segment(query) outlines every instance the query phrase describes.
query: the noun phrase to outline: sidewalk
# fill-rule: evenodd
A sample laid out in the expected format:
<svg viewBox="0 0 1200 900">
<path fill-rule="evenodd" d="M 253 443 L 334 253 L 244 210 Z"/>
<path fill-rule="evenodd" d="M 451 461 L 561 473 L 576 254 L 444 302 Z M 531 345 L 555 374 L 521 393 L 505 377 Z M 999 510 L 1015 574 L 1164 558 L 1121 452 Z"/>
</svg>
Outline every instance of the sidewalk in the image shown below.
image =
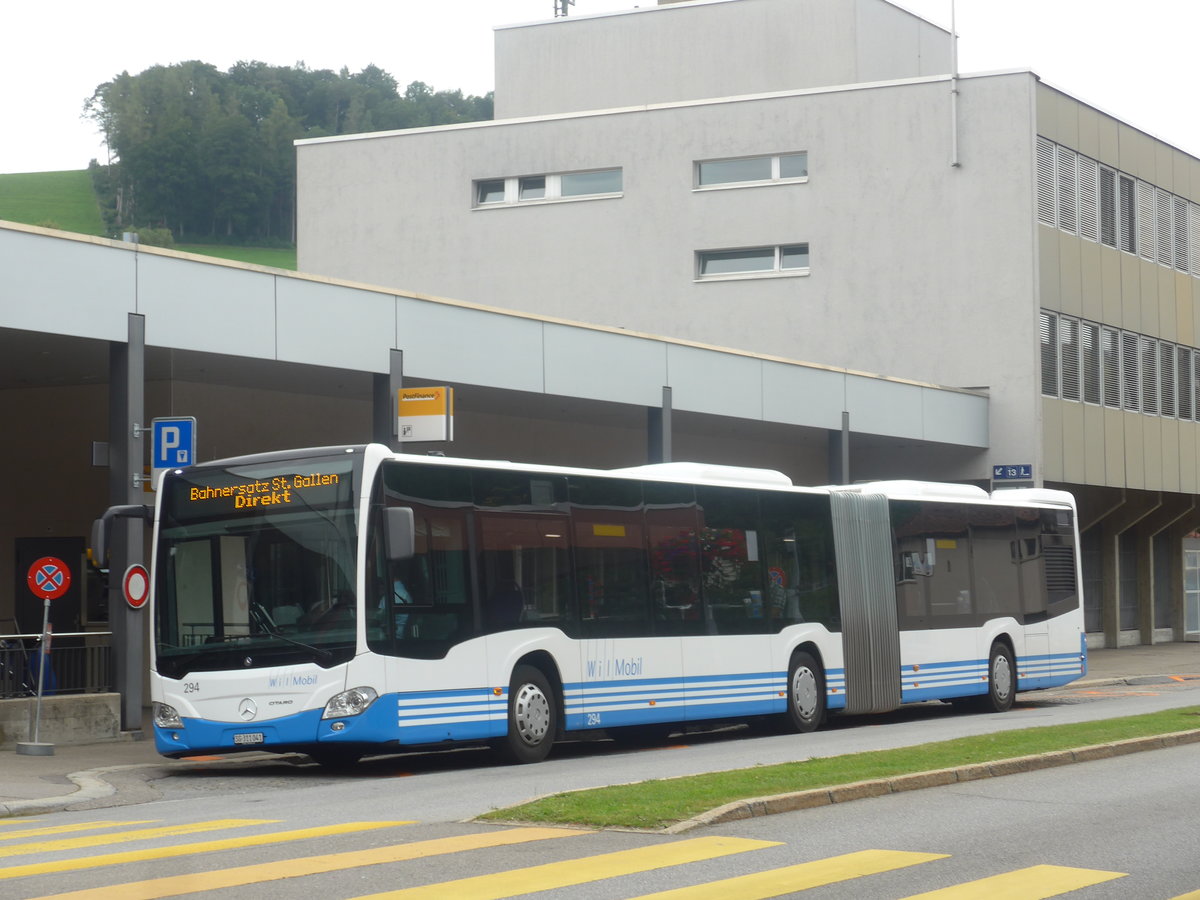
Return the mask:
<svg viewBox="0 0 1200 900">
<path fill-rule="evenodd" d="M 54 756 L 24 756 L 10 750 L 0 751 L 0 818 L 41 814 L 108 797 L 117 792 L 114 782 L 133 781 L 130 771 L 150 766 L 166 770 L 191 767 L 234 764 L 262 754 L 235 754 L 223 760 L 210 758 L 199 761 L 165 759 L 155 751 L 148 721 L 142 741 L 126 735 L 124 740 L 96 744 L 55 746 Z M 1183 675 L 1200 676 L 1200 643 L 1173 643 L 1089 651 L 1089 671 L 1086 677 L 1073 685 L 1128 683 L 1152 683 Z"/>
</svg>

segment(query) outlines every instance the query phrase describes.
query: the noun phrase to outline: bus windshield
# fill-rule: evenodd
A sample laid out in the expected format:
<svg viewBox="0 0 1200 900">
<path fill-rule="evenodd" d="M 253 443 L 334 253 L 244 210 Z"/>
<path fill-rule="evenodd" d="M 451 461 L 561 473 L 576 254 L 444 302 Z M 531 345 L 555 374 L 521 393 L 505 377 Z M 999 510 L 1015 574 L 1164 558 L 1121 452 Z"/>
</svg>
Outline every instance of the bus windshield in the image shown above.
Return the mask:
<svg viewBox="0 0 1200 900">
<path fill-rule="evenodd" d="M 353 657 L 355 642 L 355 488 L 360 476 L 361 455 L 345 455 L 277 460 L 272 463 L 193 468 L 163 478 L 156 566 L 155 641 L 157 671 L 177 679 L 188 672 L 254 668 L 308 662 L 328 667 Z"/>
</svg>

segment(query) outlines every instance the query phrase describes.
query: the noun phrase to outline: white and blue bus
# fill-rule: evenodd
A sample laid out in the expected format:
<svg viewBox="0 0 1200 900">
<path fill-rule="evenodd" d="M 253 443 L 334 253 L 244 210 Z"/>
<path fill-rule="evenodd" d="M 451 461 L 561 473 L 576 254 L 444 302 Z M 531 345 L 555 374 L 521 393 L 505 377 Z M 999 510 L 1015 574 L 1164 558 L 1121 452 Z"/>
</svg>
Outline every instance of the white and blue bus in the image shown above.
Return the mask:
<svg viewBox="0 0 1200 900">
<path fill-rule="evenodd" d="M 1017 692 L 1064 685 L 1086 672 L 1077 529 L 1073 497 L 1050 489 L 988 493 L 971 486 L 892 482 L 821 488 L 795 487 L 779 472 L 678 463 L 605 471 L 397 454 L 378 444 L 253 455 L 166 472 L 158 493 L 153 535 L 151 684 L 156 749 L 170 757 L 245 749 L 302 752 L 329 764 L 418 747 L 489 743 L 513 763 L 541 761 L 556 740 L 591 729 L 642 742 L 702 722 L 768 719 L 798 733 L 816 729 L 830 712 L 873 713 L 933 699 L 1007 711 Z"/>
</svg>

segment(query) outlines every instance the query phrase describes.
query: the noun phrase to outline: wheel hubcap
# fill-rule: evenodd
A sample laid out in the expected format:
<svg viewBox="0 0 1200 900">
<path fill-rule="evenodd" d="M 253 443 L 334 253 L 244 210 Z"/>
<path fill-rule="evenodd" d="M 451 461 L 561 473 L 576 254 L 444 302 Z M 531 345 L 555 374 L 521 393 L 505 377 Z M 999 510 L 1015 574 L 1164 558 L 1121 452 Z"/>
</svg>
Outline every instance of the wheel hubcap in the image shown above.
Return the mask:
<svg viewBox="0 0 1200 900">
<path fill-rule="evenodd" d="M 792 679 L 792 693 L 793 703 L 799 715 L 806 719 L 811 718 L 815 713 L 817 706 L 817 683 L 815 675 L 811 670 L 805 667 L 800 667 L 794 673 Z"/>
<path fill-rule="evenodd" d="M 1012 672 L 1008 658 L 1003 655 L 998 655 L 993 662 L 992 678 L 996 696 L 1002 700 L 1007 699 L 1012 689 Z"/>
<path fill-rule="evenodd" d="M 525 683 L 519 688 L 514 700 L 514 721 L 520 738 L 528 745 L 535 746 L 542 742 L 548 731 L 550 719 L 550 707 L 547 697 L 536 685 Z"/>
</svg>

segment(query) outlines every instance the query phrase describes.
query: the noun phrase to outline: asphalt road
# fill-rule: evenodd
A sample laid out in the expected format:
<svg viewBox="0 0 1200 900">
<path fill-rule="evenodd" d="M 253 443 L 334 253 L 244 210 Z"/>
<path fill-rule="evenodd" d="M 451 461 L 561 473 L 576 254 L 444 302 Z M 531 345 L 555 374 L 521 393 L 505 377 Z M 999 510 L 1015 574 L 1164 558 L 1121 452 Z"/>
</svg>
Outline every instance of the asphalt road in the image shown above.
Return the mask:
<svg viewBox="0 0 1200 900">
<path fill-rule="evenodd" d="M 135 772 L 108 807 L 0 822 L 0 896 L 139 897 L 360 898 L 384 892 L 458 900 L 535 894 L 548 900 L 638 897 L 669 890 L 672 899 L 794 896 L 803 885 L 822 884 L 804 898 L 907 898 L 934 889 L 953 889 L 940 900 L 1000 897 L 995 878 L 1024 880 L 1029 887 L 1011 897 L 1137 898 L 1169 900 L 1200 888 L 1200 827 L 1193 808 L 1200 793 L 1200 744 L 716 826 L 681 835 L 507 828 L 460 821 L 492 807 L 576 787 L 860 751 L 1041 724 L 1090 720 L 1200 703 L 1200 681 L 1084 688 L 1025 696 L 1011 713 L 964 715 L 938 703 L 908 708 L 886 716 L 839 720 L 814 735 L 762 737 L 735 730 L 688 736 L 653 751 L 619 752 L 607 742 L 565 744 L 540 766 L 499 767 L 485 750 L 378 757 L 347 773 L 333 773 L 297 759 L 215 765 L 155 780 L 153 769 Z"/>
<path fill-rule="evenodd" d="M 311 795 L 317 803 L 326 791 L 341 798 L 373 799 L 383 778 L 389 802 L 401 804 L 405 816 L 425 821 L 458 821 L 551 793 L 635 781 L 664 778 L 911 745 L 1011 729 L 1103 719 L 1200 703 L 1200 681 L 1078 688 L 1021 695 L 1014 709 L 1004 714 L 965 714 L 944 703 L 910 706 L 882 716 L 834 717 L 825 729 L 806 735 L 759 735 L 737 727 L 719 731 L 676 736 L 667 746 L 632 752 L 606 741 L 567 742 L 557 746 L 548 761 L 532 766 L 501 766 L 486 748 L 370 758 L 345 773 L 334 773 L 298 759 L 249 763 L 232 769 L 228 763 L 207 771 L 179 773 L 152 784 L 166 799 L 195 799 L 249 791 Z"/>
</svg>

